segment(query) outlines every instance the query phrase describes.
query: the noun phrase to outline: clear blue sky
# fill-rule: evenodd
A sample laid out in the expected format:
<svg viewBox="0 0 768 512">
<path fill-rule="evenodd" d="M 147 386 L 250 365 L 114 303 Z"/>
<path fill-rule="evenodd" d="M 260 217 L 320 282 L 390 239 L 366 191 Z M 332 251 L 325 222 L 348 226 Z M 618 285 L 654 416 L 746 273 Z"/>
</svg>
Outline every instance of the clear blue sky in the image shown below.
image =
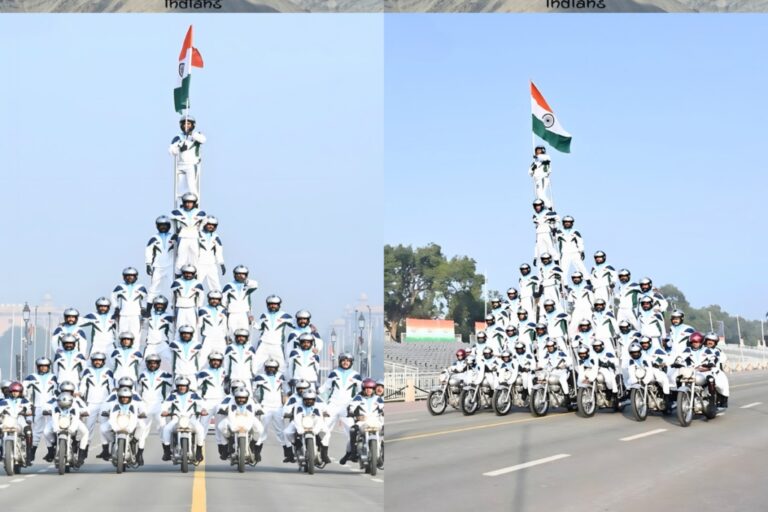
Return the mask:
<svg viewBox="0 0 768 512">
<path fill-rule="evenodd" d="M 531 222 L 532 181 L 527 174 L 531 153 L 531 124 L 528 80 L 533 79 L 573 139 L 571 155 L 553 154 L 553 193 L 558 212 L 575 216 L 575 227 L 584 235 L 589 260 L 597 249 L 605 250 L 612 266 L 629 268 L 637 280 L 648 274 L 656 284 L 674 283 L 696 308 L 718 302 L 730 313 L 757 319 L 768 311 L 765 226 L 767 170 L 764 148 L 768 82 L 765 54 L 768 40 L 764 15 L 578 15 L 404 15 L 387 17 L 385 28 L 385 140 L 386 242 L 420 245 L 438 242 L 448 255 L 465 254 L 476 258 L 480 270 L 488 272 L 491 288 L 502 289 L 517 283 L 519 263 L 532 259 L 535 235 Z"/>
<path fill-rule="evenodd" d="M 202 209 L 219 217 L 229 280 L 235 264 L 246 263 L 259 283 L 258 310 L 269 293 L 280 294 L 289 313 L 308 307 L 322 331 L 365 291 L 376 305 L 382 298 L 383 22 L 381 16 L 105 15 L 0 16 L 0 98 L 0 151 L 3 169 L 0 175 L 0 202 L 5 223 L 3 249 L 0 253 L 0 303 L 39 302 L 45 293 L 51 293 L 56 303 L 90 311 L 97 296 L 108 294 L 121 279 L 121 270 L 129 265 L 139 268 L 145 284 L 143 252 L 157 216 L 170 211 L 172 200 L 172 161 L 166 149 L 179 127 L 172 96 L 180 48 L 189 23 L 195 26 L 195 44 L 204 56 L 205 69 L 193 71 L 191 90 L 192 112 L 209 141 L 204 148 Z"/>
</svg>

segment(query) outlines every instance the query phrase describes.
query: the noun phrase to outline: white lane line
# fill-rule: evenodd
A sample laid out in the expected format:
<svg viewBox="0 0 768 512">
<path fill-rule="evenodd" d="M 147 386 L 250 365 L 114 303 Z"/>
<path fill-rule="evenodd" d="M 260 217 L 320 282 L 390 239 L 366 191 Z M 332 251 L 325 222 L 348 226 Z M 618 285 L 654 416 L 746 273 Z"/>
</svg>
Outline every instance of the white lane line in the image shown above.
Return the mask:
<svg viewBox="0 0 768 512">
<path fill-rule="evenodd" d="M 621 441 L 630 441 L 665 432 L 668 430 L 666 429 L 656 429 L 647 432 L 635 435 L 622 438 L 618 439 Z"/>
<path fill-rule="evenodd" d="M 418 419 L 414 419 L 406 419 L 393 421 L 387 422 L 387 425 L 391 425 L 407 423 L 418 421 Z"/>
<path fill-rule="evenodd" d="M 724 415 L 726 413 L 722 412 L 720 412 L 716 414 L 716 417 L 719 417 Z"/>
<path fill-rule="evenodd" d="M 15 483 L 24 482 L 24 478 L 18 478 L 8 481 L 11 483 Z"/>
<path fill-rule="evenodd" d="M 739 407 L 742 409 L 746 409 L 754 407 L 763 403 L 761 402 L 755 402 Z"/>
<path fill-rule="evenodd" d="M 25 476 L 27 478 L 32 478 L 38 476 L 37 474 L 30 474 Z"/>
<path fill-rule="evenodd" d="M 42 469 L 38 470 L 38 473 L 44 473 L 48 471 L 47 469 Z"/>
<path fill-rule="evenodd" d="M 376 478 L 371 478 L 371 482 L 372 481 L 380 483 L 384 483 L 384 481 L 380 479 Z"/>
<path fill-rule="evenodd" d="M 493 477 L 516 471 L 543 464 L 570 457 L 570 454 L 560 454 L 528 462 L 484 473 L 483 476 L 488 476 Z"/>
<path fill-rule="evenodd" d="M 0 489 L 4 489 L 9 487 L 9 484 L 2 484 L 4 485 L 0 485 Z"/>
</svg>

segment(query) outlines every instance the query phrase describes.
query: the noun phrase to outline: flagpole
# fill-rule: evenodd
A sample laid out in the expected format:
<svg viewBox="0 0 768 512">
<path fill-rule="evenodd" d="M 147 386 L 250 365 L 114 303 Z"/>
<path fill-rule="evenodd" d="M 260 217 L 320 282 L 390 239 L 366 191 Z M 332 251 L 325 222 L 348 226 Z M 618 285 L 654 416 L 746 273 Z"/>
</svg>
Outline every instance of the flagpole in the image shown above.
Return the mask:
<svg viewBox="0 0 768 512">
<path fill-rule="evenodd" d="M 11 346 L 9 368 L 9 376 L 12 376 L 14 374 L 13 367 L 14 356 L 15 344 L 15 310 L 16 309 L 12 310 L 11 331 Z"/>
<path fill-rule="evenodd" d="M 709 314 L 710 329 L 713 333 L 714 331 L 712 317 L 711 311 L 708 312 Z"/>
</svg>

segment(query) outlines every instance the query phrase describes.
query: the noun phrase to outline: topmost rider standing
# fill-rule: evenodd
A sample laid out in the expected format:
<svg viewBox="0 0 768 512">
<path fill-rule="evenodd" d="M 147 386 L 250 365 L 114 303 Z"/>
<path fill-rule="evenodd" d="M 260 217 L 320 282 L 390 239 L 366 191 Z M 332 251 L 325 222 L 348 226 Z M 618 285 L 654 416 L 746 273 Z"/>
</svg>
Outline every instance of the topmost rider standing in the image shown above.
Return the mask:
<svg viewBox="0 0 768 512">
<path fill-rule="evenodd" d="M 175 158 L 175 169 L 176 189 L 175 206 L 179 205 L 180 198 L 187 193 L 192 193 L 200 197 L 199 175 L 201 158 L 200 153 L 200 146 L 206 142 L 206 137 L 200 132 L 195 130 L 196 122 L 194 117 L 186 112 L 179 121 L 181 133 L 174 137 L 168 150 Z"/>
</svg>

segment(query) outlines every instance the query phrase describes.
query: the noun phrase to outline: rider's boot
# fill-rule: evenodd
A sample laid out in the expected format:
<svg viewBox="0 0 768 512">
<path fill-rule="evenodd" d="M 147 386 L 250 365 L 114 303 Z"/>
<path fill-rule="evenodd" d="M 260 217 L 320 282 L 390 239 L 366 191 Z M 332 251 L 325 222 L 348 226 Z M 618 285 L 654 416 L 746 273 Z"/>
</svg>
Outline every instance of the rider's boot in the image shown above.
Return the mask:
<svg viewBox="0 0 768 512">
<path fill-rule="evenodd" d="M 77 466 L 79 467 L 83 465 L 87 457 L 87 449 L 88 448 L 79 450 L 78 457 Z"/>
<path fill-rule="evenodd" d="M 354 432 L 350 432 L 350 451 L 349 455 L 348 460 L 352 462 L 358 462 L 359 458 L 357 450 L 356 435 Z"/>
<path fill-rule="evenodd" d="M 255 462 L 256 463 L 260 462 L 261 460 L 261 454 L 262 446 L 261 444 L 257 444 L 256 441 L 252 440 L 251 443 L 251 448 L 254 454 Z"/>
<path fill-rule="evenodd" d="M 106 461 L 110 461 L 110 453 L 109 444 L 102 444 L 102 451 L 99 455 L 98 457 Z"/>
<path fill-rule="evenodd" d="M 228 452 L 227 445 L 217 445 L 219 454 L 220 460 L 226 460 L 228 456 Z"/>
<path fill-rule="evenodd" d="M 322 444 L 323 443 L 319 444 L 320 453 L 322 461 L 326 464 L 330 464 L 331 460 L 328 455 L 328 447 L 324 445 Z"/>
<path fill-rule="evenodd" d="M 163 451 L 162 461 L 170 461 L 172 457 L 171 456 L 171 446 L 169 445 L 164 444 L 162 445 Z"/>
<path fill-rule="evenodd" d="M 138 465 L 139 466 L 143 466 L 144 464 L 143 454 L 144 450 L 143 448 L 138 448 L 136 454 L 136 461 Z"/>
<path fill-rule="evenodd" d="M 284 456 L 283 462 L 286 463 L 295 463 L 296 461 L 293 450 L 294 449 L 290 446 L 283 446 Z"/>
<path fill-rule="evenodd" d="M 47 462 L 53 462 L 53 461 L 55 457 L 56 450 L 55 446 L 50 446 L 49 448 L 48 446 L 48 451 L 44 459 Z"/>
<path fill-rule="evenodd" d="M 31 462 L 33 462 L 34 461 L 38 446 L 33 446 L 31 450 L 30 461 Z"/>
<path fill-rule="evenodd" d="M 201 446 L 197 446 L 196 449 L 196 455 L 195 453 L 196 462 L 201 462 L 204 460 L 203 453 L 203 447 Z"/>
</svg>

